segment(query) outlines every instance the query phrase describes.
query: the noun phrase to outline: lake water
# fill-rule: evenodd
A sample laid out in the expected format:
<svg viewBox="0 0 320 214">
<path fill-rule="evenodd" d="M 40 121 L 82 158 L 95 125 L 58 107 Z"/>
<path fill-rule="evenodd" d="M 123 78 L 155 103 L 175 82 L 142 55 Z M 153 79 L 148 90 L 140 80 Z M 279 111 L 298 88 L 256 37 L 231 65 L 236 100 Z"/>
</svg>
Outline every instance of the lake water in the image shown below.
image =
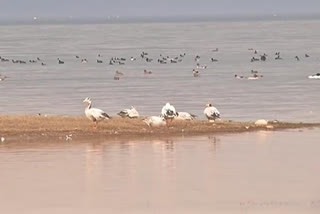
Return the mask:
<svg viewBox="0 0 320 214">
<path fill-rule="evenodd" d="M 66 142 L 12 143 L 0 143 L 0 213 L 13 214 L 49 214 L 58 213 L 62 214 L 111 213 L 119 214 L 132 213 L 166 213 L 171 214 L 202 213 L 258 214 L 262 213 L 301 214 L 315 214 L 320 212 L 320 158 L 319 129 L 312 130 L 271 132 L 262 132 L 227 135 L 180 138 L 121 140 L 82 142 L 70 141 Z"/>
<path fill-rule="evenodd" d="M 175 105 L 178 111 L 188 111 L 203 118 L 203 109 L 206 102 L 210 101 L 219 109 L 224 119 L 245 120 L 253 120 L 262 118 L 292 121 L 320 121 L 320 80 L 311 80 L 306 77 L 319 72 L 320 40 L 320 20 L 289 20 L 285 21 L 226 21 L 191 23 L 139 23 L 72 25 L 0 25 L 0 56 L 12 59 L 32 60 L 39 56 L 47 65 L 0 63 L 0 74 L 10 77 L 0 83 L 0 113 L 39 113 L 73 115 L 83 114 L 84 108 L 82 101 L 85 97 L 92 97 L 94 105 L 112 115 L 134 104 L 143 116 L 159 115 L 162 107 L 168 101 Z M 175 56 L 186 52 L 186 55 L 180 64 L 157 64 L 158 54 Z M 197 55 L 201 55 L 200 64 L 207 65 L 207 69 L 201 72 L 201 78 L 193 78 L 192 70 L 197 65 L 193 58 Z M 234 74 L 249 76 L 252 69 L 260 72 L 265 78 L 252 81 L 235 79 Z M 258 54 L 268 53 L 268 60 L 264 62 L 249 62 L 254 53 L 249 48 L 257 49 Z M 108 65 L 110 57 L 127 57 L 126 65 Z M 147 63 L 138 56 L 143 51 L 148 52 L 153 62 Z M 118 81 L 113 80 L 116 69 L 126 74 Z M 75 55 L 88 59 L 88 64 L 81 64 Z M 281 52 L 282 60 L 274 60 L 274 52 Z M 102 54 L 103 64 L 96 64 L 98 54 Z M 143 69 L 152 70 L 153 74 L 147 76 L 143 74 Z M 62 66 L 57 63 L 58 57 L 66 62 Z M 218 63 L 211 63 L 210 58 L 218 59 Z M 131 56 L 136 57 L 136 61 L 127 61 Z M 294 60 L 296 55 L 300 56 L 300 61 Z M 219 48 L 219 52 L 212 52 L 215 48 Z M 304 57 L 305 53 L 310 54 L 309 58 Z"/>
</svg>

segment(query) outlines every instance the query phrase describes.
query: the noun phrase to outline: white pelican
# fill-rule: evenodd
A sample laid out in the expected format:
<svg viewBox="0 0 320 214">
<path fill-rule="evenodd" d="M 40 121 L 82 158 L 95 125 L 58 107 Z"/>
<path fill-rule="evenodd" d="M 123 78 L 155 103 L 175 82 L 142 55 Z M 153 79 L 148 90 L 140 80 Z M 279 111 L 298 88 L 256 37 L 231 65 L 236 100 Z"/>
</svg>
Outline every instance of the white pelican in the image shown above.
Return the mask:
<svg viewBox="0 0 320 214">
<path fill-rule="evenodd" d="M 166 124 L 166 122 L 164 118 L 160 116 L 152 116 L 148 117 L 142 121 L 144 122 L 150 127 L 156 127 L 165 126 Z"/>
<path fill-rule="evenodd" d="M 98 127 L 97 126 L 97 123 L 102 120 L 107 119 L 111 119 L 111 118 L 108 114 L 101 110 L 96 108 L 92 108 L 92 103 L 91 99 L 87 97 L 87 98 L 84 99 L 83 102 L 88 104 L 87 108 L 85 109 L 85 113 L 86 117 L 94 122 L 94 128 Z"/>
<path fill-rule="evenodd" d="M 163 117 L 166 121 L 167 124 L 173 120 L 175 116 L 179 116 L 178 115 L 176 111 L 174 106 L 169 103 L 166 103 L 165 107 L 164 105 L 161 112 L 161 117 Z"/>
<path fill-rule="evenodd" d="M 214 121 L 218 118 L 220 118 L 220 113 L 216 108 L 211 105 L 213 104 L 206 104 L 205 107 L 206 107 L 204 111 L 204 115 L 206 116 L 208 120 L 212 120 Z"/>
<path fill-rule="evenodd" d="M 176 116 L 178 116 L 174 106 L 169 103 L 166 103 L 165 107 L 164 105 L 161 112 L 161 116 L 166 119 L 172 119 Z"/>
<path fill-rule="evenodd" d="M 319 73 L 312 75 L 308 76 L 309 79 L 320 79 L 320 73 Z"/>
<path fill-rule="evenodd" d="M 191 114 L 187 112 L 177 112 L 178 115 L 174 118 L 177 120 L 195 120 L 196 115 Z"/>
<path fill-rule="evenodd" d="M 140 116 L 138 112 L 135 108 L 134 106 L 130 106 L 132 107 L 129 109 L 125 109 L 119 112 L 118 115 L 124 118 L 124 117 L 133 118 L 138 118 Z"/>
</svg>

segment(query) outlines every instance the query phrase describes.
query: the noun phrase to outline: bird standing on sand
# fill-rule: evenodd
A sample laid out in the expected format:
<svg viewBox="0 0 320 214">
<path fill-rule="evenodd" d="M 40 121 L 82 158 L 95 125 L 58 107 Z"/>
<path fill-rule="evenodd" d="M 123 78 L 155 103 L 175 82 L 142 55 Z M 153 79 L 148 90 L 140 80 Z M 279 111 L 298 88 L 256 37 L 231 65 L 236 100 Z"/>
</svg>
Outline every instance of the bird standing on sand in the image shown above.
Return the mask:
<svg viewBox="0 0 320 214">
<path fill-rule="evenodd" d="M 175 117 L 175 120 L 190 120 L 188 121 L 192 120 L 195 120 L 196 116 L 196 115 L 191 114 L 187 112 L 177 112 L 178 116 Z"/>
<path fill-rule="evenodd" d="M 93 128 L 96 129 L 97 127 L 97 123 L 102 120 L 107 119 L 111 119 L 111 117 L 106 113 L 100 109 L 94 108 L 92 108 L 92 103 L 91 99 L 87 97 L 87 98 L 84 99 L 83 102 L 88 104 L 87 108 L 85 110 L 85 114 L 87 118 L 94 122 L 94 124 Z"/>
<path fill-rule="evenodd" d="M 178 116 L 178 113 L 176 111 L 174 106 L 169 103 L 166 103 L 165 107 L 164 105 L 161 112 L 161 117 L 163 117 L 166 121 L 167 125 L 173 120 L 175 116 Z"/>
<path fill-rule="evenodd" d="M 206 116 L 209 121 L 211 120 L 215 121 L 218 118 L 220 118 L 220 113 L 216 108 L 212 106 L 213 105 L 209 103 L 205 105 L 204 115 Z"/>
<path fill-rule="evenodd" d="M 8 76 L 2 76 L 0 73 L 0 81 L 4 81 L 7 77 Z"/>
<path fill-rule="evenodd" d="M 138 118 L 140 116 L 138 112 L 134 106 L 130 106 L 132 107 L 129 109 L 125 109 L 119 112 L 118 115 L 124 118 L 124 117 L 133 118 Z"/>
</svg>

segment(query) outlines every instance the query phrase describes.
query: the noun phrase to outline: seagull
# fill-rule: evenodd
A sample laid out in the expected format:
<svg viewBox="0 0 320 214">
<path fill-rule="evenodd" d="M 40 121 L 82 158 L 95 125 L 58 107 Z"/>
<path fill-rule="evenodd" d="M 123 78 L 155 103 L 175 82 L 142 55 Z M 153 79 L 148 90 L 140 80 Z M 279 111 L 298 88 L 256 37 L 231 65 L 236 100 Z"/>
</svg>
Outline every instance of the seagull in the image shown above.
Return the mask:
<svg viewBox="0 0 320 214">
<path fill-rule="evenodd" d="M 191 114 L 187 112 L 177 112 L 178 116 L 175 117 L 176 120 L 195 120 L 196 115 Z"/>
<path fill-rule="evenodd" d="M 160 116 L 152 116 L 148 117 L 142 121 L 144 122 L 150 127 L 156 127 L 165 126 L 166 124 L 166 122 L 164 118 Z"/>
<path fill-rule="evenodd" d="M 211 120 L 215 121 L 218 118 L 220 118 L 220 113 L 216 108 L 211 105 L 213 104 L 209 104 L 209 103 L 205 105 L 204 115 L 206 116 L 209 121 Z"/>
<path fill-rule="evenodd" d="M 163 117 L 166 121 L 167 124 L 173 120 L 175 116 L 179 116 L 178 115 L 176 111 L 174 106 L 169 103 L 166 103 L 165 107 L 164 105 L 161 112 L 161 117 Z"/>
<path fill-rule="evenodd" d="M 94 108 L 92 108 L 92 103 L 91 99 L 87 97 L 87 98 L 84 99 L 83 102 L 88 104 L 87 108 L 85 109 L 85 113 L 86 117 L 94 122 L 94 124 L 93 128 L 96 129 L 97 127 L 97 123 L 102 120 L 107 119 L 111 119 L 111 117 L 106 113 L 100 109 Z"/>
<path fill-rule="evenodd" d="M 131 118 L 138 118 L 140 116 L 138 112 L 135 108 L 134 106 L 130 106 L 132 107 L 129 109 L 125 109 L 119 112 L 118 115 L 124 118 L 126 117 Z"/>
</svg>

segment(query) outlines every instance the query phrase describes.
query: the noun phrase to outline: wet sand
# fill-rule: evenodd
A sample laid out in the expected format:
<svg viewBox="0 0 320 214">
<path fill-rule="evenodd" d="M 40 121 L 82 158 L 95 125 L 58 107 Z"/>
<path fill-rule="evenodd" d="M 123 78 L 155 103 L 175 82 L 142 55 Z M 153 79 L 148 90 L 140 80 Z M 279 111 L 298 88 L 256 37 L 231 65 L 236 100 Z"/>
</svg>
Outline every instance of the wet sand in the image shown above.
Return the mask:
<svg viewBox="0 0 320 214">
<path fill-rule="evenodd" d="M 79 140 L 113 138 L 137 138 L 141 137 L 182 136 L 195 136 L 207 134 L 226 133 L 234 133 L 251 132 L 261 130 L 268 130 L 273 131 L 278 130 L 320 127 L 320 123 L 293 123 L 273 121 L 269 122 L 267 126 L 257 126 L 252 122 L 220 121 L 212 123 L 205 120 L 187 121 L 175 121 L 168 127 L 149 128 L 141 119 L 132 119 L 114 118 L 110 120 L 101 121 L 97 129 L 93 129 L 92 124 L 85 116 L 64 116 L 52 115 L 48 116 L 30 115 L 0 115 L 0 137 L 4 137 L 6 141 L 36 141 L 47 140 L 66 140 L 66 135 L 72 135 L 72 139 Z"/>
</svg>

